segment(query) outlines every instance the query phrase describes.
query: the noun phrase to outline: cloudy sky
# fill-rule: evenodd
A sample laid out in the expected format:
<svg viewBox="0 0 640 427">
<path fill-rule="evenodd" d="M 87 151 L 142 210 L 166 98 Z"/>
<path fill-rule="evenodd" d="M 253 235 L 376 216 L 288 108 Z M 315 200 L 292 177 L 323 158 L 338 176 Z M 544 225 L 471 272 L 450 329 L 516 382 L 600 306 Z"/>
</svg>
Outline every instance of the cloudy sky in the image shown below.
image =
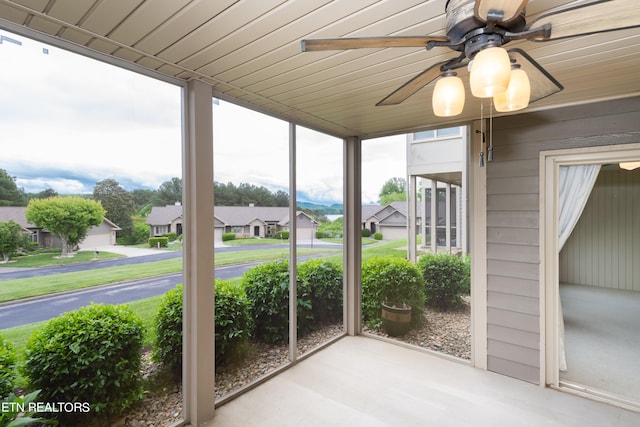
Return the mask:
<svg viewBox="0 0 640 427">
<path fill-rule="evenodd" d="M 0 65 L 0 167 L 16 178 L 17 184 L 29 193 L 51 188 L 62 194 L 91 193 L 96 182 L 113 177 L 126 189 L 144 188 L 155 189 L 163 182 L 181 176 L 180 91 L 178 87 L 89 59 L 0 30 Z M 214 178 L 218 182 L 247 183 L 275 190 L 288 188 L 288 123 L 221 101 L 214 108 Z M 342 198 L 342 141 L 301 127 L 297 129 L 298 145 L 298 198 L 324 202 L 340 202 Z M 391 177 L 404 177 L 406 172 L 404 135 L 363 142 L 363 202 L 375 202 L 384 182 Z"/>
</svg>

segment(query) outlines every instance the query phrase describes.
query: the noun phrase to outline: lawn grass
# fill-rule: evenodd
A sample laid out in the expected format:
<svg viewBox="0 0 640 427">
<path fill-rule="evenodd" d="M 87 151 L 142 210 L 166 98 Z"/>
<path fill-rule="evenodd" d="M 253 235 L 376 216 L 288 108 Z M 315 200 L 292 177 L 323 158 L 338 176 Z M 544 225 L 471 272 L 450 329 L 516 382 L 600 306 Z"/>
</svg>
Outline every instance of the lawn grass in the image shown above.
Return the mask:
<svg viewBox="0 0 640 427">
<path fill-rule="evenodd" d="M 65 273 L 34 277 L 0 281 L 0 302 L 10 301 L 30 297 L 38 296 L 108 284 L 178 272 L 182 270 L 182 258 L 178 258 L 169 260 L 90 270 L 86 271 Z"/>
<path fill-rule="evenodd" d="M 95 259 L 95 253 L 92 251 L 81 251 L 74 253 L 73 257 L 60 258 L 60 251 L 55 252 L 38 253 L 32 255 L 20 256 L 12 258 L 9 263 L 0 263 L 0 268 L 5 267 L 12 267 L 31 268 L 58 265 L 68 264 L 91 261 Z M 122 257 L 123 255 L 107 252 L 100 252 L 98 259 L 108 259 Z"/>
<path fill-rule="evenodd" d="M 174 258 L 174 259 L 122 266 L 97 269 L 87 271 L 56 274 L 36 277 L 6 280 L 0 281 L 0 302 L 6 302 L 26 298 L 114 283 L 125 281 L 181 272 L 183 267 L 182 258 Z M 288 248 L 276 248 L 259 250 L 231 252 L 216 254 L 215 262 L 218 266 L 276 259 L 288 257 Z M 309 249 L 305 248 L 298 251 L 299 255 L 328 253 L 340 251 L 338 249 L 319 248 Z"/>
</svg>

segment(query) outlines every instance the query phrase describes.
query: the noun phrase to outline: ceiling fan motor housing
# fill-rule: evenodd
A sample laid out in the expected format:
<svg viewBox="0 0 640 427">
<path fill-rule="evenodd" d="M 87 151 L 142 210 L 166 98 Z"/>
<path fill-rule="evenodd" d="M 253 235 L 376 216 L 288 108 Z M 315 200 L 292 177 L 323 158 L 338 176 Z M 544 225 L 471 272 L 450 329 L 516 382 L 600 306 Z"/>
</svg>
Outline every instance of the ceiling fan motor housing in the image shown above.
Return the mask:
<svg viewBox="0 0 640 427">
<path fill-rule="evenodd" d="M 492 31 L 483 31 L 487 24 L 476 17 L 474 11 L 476 0 L 448 0 L 445 6 L 447 24 L 446 27 L 446 33 L 452 43 L 456 44 L 468 37 L 469 33 L 473 32 L 490 34 Z M 524 8 L 519 15 L 513 19 L 507 22 L 498 21 L 495 26 L 502 30 L 516 33 L 525 29 L 526 25 L 525 14 Z"/>
</svg>

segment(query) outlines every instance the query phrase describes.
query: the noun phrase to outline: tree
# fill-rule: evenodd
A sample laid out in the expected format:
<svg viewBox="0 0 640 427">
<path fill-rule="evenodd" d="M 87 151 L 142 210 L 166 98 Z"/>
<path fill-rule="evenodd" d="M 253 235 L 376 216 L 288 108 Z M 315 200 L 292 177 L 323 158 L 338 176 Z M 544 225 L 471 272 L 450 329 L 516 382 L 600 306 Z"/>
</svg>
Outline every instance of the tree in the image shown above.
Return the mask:
<svg viewBox="0 0 640 427">
<path fill-rule="evenodd" d="M 59 237 L 62 243 L 62 257 L 69 257 L 69 247 L 78 244 L 85 238 L 90 227 L 100 225 L 104 219 L 105 211 L 100 202 L 78 197 L 55 197 L 47 199 L 32 199 L 29 203 L 25 212 L 27 220 L 39 227 L 45 228 Z"/>
<path fill-rule="evenodd" d="M 8 262 L 12 253 L 16 252 L 25 242 L 25 233 L 22 232 L 21 226 L 12 220 L 5 222 L 0 222 L 0 253 L 2 254 L 4 263 Z"/>
<path fill-rule="evenodd" d="M 27 196 L 23 189 L 17 187 L 15 177 L 11 177 L 4 169 L 0 169 L 0 206 L 25 206 L 27 203 Z"/>
<path fill-rule="evenodd" d="M 158 189 L 153 201 L 154 206 L 158 206 L 173 205 L 177 202 L 181 203 L 182 199 L 182 178 L 173 177 L 170 181 L 166 181 L 161 184 Z"/>
<path fill-rule="evenodd" d="M 130 192 L 133 198 L 134 203 L 136 212 L 142 213 L 142 211 L 150 211 L 151 207 L 152 201 L 156 194 L 156 190 L 142 189 L 135 189 Z"/>
<path fill-rule="evenodd" d="M 133 227 L 132 216 L 135 212 L 135 204 L 132 195 L 119 185 L 118 181 L 111 179 L 106 179 L 96 183 L 93 192 L 93 199 L 100 202 L 105 210 L 109 220 L 113 222 L 121 228 L 120 235 L 129 236 L 133 231 Z"/>
<path fill-rule="evenodd" d="M 48 188 L 34 195 L 33 197 L 40 199 L 45 199 L 47 198 L 59 196 L 59 195 L 56 191 L 51 188 Z"/>
<path fill-rule="evenodd" d="M 395 177 L 388 180 L 384 183 L 379 195 L 380 199 L 380 203 L 384 205 L 397 201 L 406 201 L 406 180 L 402 178 Z"/>
</svg>

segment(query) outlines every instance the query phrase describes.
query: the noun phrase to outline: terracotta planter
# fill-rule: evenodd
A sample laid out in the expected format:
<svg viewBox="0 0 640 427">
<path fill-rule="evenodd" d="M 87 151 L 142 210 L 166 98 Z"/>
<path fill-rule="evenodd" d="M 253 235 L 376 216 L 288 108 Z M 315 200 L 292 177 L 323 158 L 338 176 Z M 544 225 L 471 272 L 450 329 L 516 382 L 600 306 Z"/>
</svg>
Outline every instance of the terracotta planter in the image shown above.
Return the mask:
<svg viewBox="0 0 640 427">
<path fill-rule="evenodd" d="M 406 334 L 410 328 L 412 307 L 402 304 L 390 302 L 388 303 L 383 303 L 381 315 L 383 328 L 386 333 L 391 336 L 400 336 Z"/>
</svg>

